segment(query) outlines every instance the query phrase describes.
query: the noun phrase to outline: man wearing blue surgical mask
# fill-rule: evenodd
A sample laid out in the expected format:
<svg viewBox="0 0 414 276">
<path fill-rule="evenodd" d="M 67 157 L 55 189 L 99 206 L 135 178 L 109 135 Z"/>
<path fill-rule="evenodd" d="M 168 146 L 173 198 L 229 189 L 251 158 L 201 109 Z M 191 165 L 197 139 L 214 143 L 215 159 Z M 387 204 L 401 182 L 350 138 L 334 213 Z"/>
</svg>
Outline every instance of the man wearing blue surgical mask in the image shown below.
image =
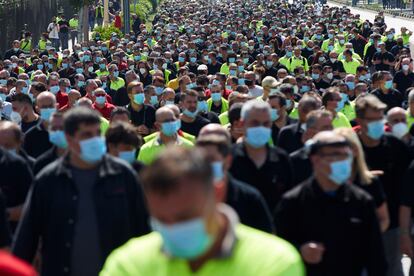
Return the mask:
<svg viewBox="0 0 414 276">
<path fill-rule="evenodd" d="M 404 95 L 397 90 L 393 86 L 393 78 L 390 72 L 386 71 L 377 71 L 372 76 L 372 80 L 374 87 L 378 87 L 375 89 L 369 92 L 374 95 L 381 101 L 386 105 L 386 111 L 394 107 L 402 107 L 404 100 Z"/>
<path fill-rule="evenodd" d="M 185 93 L 181 94 L 180 105 L 181 103 L 182 114 L 180 115 L 181 123 L 181 128 L 183 131 L 195 136 L 198 136 L 200 129 L 211 122 L 198 114 L 199 113 L 198 104 L 198 100 L 199 96 L 197 92 L 192 90 L 190 90 Z"/>
<path fill-rule="evenodd" d="M 398 213 L 401 196 L 400 191 L 400 186 L 403 182 L 403 177 L 410 162 L 409 151 L 406 145 L 395 136 L 384 133 L 384 111 L 387 106 L 373 95 L 368 94 L 357 98 L 355 108 L 357 117 L 356 120 L 359 126 L 357 132 L 363 147 L 367 164 L 371 170 L 378 170 L 384 172 L 379 177 L 384 189 L 387 200 L 390 218 L 390 225 L 388 230 L 383 233 L 386 256 L 389 266 L 387 275 L 399 275 L 398 272 L 401 271 L 401 255 L 398 244 L 399 244 Z"/>
<path fill-rule="evenodd" d="M 144 166 L 141 162 L 137 161 L 137 151 L 139 151 L 141 144 L 141 139 L 137 134 L 133 125 L 128 122 L 118 121 L 113 123 L 112 122 L 105 135 L 106 144 L 108 149 L 108 154 L 119 158 L 129 163 L 134 169 L 138 174 Z"/>
<path fill-rule="evenodd" d="M 41 92 L 36 99 L 36 111 L 40 116 L 40 120 L 38 124 L 26 132 L 23 147 L 25 150 L 31 157 L 36 158 L 48 150 L 53 146 L 49 139 L 48 127 L 51 116 L 57 109 L 57 104 L 56 100 L 55 95 L 49 92 Z"/>
<path fill-rule="evenodd" d="M 13 249 L 13 254 L 31 263 L 37 249 L 39 240 L 42 240 L 42 275 L 58 275 L 65 271 L 69 275 L 98 275 L 105 258 L 111 251 L 131 238 L 148 232 L 147 215 L 142 192 L 135 173 L 126 163 L 106 154 L 105 138 L 101 137 L 100 126 L 101 121 L 100 117 L 95 111 L 82 107 L 77 107 L 64 114 L 64 131 L 68 146 L 68 154 L 54 162 L 42 170 L 41 176 L 33 184 L 34 189 L 29 197 Z M 38 208 L 39 202 L 49 202 L 42 208 Z"/>
<path fill-rule="evenodd" d="M 115 275 L 122 275 L 129 276 L 141 274 L 180 275 L 184 276 L 197 274 L 222 275 L 273 275 L 277 276 L 290 275 L 304 276 L 303 266 L 297 253 L 290 245 L 276 237 L 252 229 L 239 223 L 236 212 L 229 206 L 219 203 L 223 185 L 214 185 L 211 164 L 200 149 L 194 150 L 173 147 L 168 149 L 142 173 L 143 185 L 151 216 L 150 222 L 154 232 L 144 237 L 132 240 L 109 256 L 100 275 L 104 276 Z M 138 263 L 135 258 L 141 259 Z"/>
<path fill-rule="evenodd" d="M 241 111 L 241 120 L 244 130 L 243 142 L 235 145 L 233 151 L 233 163 L 230 169 L 230 173 L 237 179 L 251 185 L 259 190 L 264 198 L 270 210 L 274 210 L 275 207 L 282 194 L 290 188 L 293 180 L 292 169 L 290 164 L 288 155 L 283 150 L 267 145 L 271 139 L 271 128 L 272 122 L 271 113 L 271 109 L 268 103 L 263 101 L 251 100 L 244 104 Z"/>
<path fill-rule="evenodd" d="M 46 166 L 54 161 L 65 153 L 67 149 L 67 143 L 65 135 L 63 129 L 63 113 L 59 111 L 52 113 L 50 120 L 48 129 L 49 133 L 49 140 L 54 146 L 48 150 L 38 157 L 34 165 L 33 170 L 34 175 L 41 171 Z"/>
<path fill-rule="evenodd" d="M 331 131 L 322 131 L 314 136 L 307 144 L 309 157 L 313 168 L 313 176 L 294 189 L 286 193 L 281 200 L 275 213 L 275 218 L 277 235 L 282 237 L 291 242 L 299 249 L 306 266 L 307 275 L 314 276 L 323 274 L 343 276 L 352 275 L 360 275 L 364 270 L 369 275 L 386 275 L 386 262 L 381 234 L 372 197 L 364 191 L 351 183 L 353 158 L 352 147 L 346 139 Z"/>
</svg>

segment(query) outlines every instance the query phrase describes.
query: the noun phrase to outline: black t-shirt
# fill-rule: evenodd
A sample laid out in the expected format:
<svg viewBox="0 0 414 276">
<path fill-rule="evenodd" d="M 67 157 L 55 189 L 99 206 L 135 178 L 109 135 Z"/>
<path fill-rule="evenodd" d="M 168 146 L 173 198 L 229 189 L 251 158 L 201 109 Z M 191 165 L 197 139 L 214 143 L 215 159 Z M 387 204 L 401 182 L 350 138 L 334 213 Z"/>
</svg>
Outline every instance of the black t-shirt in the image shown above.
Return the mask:
<svg viewBox="0 0 414 276">
<path fill-rule="evenodd" d="M 404 100 L 403 94 L 402 94 L 397 90 L 393 88 L 391 88 L 387 94 L 384 94 L 381 89 L 376 89 L 372 91 L 371 90 L 371 94 L 375 95 L 377 98 L 387 105 L 386 111 L 394 107 L 401 107 Z"/>
<path fill-rule="evenodd" d="M 0 189 L 0 248 L 4 247 L 9 246 L 11 242 L 11 238 L 9 228 L 8 221 L 6 215 L 6 210 L 5 199 Z"/>
<path fill-rule="evenodd" d="M 374 200 L 375 204 L 377 208 L 379 207 L 385 202 L 386 198 L 383 188 L 382 184 L 378 177 L 373 178 L 371 183 L 369 184 L 361 184 L 359 177 L 357 176 L 353 182 L 356 185 L 371 195 Z"/>
<path fill-rule="evenodd" d="M 38 157 L 35 162 L 33 169 L 33 174 L 35 175 L 38 173 L 45 167 L 49 164 L 56 160 L 58 158 L 56 145 L 55 147 L 54 145 L 53 147 Z"/>
<path fill-rule="evenodd" d="M 221 124 L 219 118 L 217 114 L 213 112 L 203 112 L 199 113 L 200 116 L 208 120 L 209 121 L 211 122 L 209 123 L 214 123 Z"/>
<path fill-rule="evenodd" d="M 404 176 L 403 190 L 402 195 L 401 201 L 401 205 L 406 206 L 412 208 L 414 208 L 414 184 L 413 186 L 414 180 L 414 161 L 412 161 Z"/>
<path fill-rule="evenodd" d="M 48 131 L 44 129 L 43 124 L 38 124 L 38 125 L 31 128 L 25 135 L 23 146 L 23 147 L 27 154 L 34 158 L 36 158 L 51 148 L 52 148 L 53 144 L 50 144 Z"/>
<path fill-rule="evenodd" d="M 405 97 L 403 98 L 407 98 L 406 91 L 408 88 L 414 86 L 414 74 L 413 72 L 409 72 L 407 75 L 401 70 L 395 74 L 393 81 L 394 84 L 396 84 L 396 89 Z"/>
<path fill-rule="evenodd" d="M 403 177 L 409 164 L 410 159 L 407 147 L 402 141 L 397 138 L 387 134 L 382 136 L 379 145 L 375 147 L 369 147 L 363 146 L 367 164 L 370 170 L 380 170 L 385 173 L 379 178 L 383 186 L 383 188 L 387 198 L 387 203 L 389 208 L 390 220 L 390 228 L 398 227 L 398 212 L 401 195 L 401 189 L 403 181 Z"/>
<path fill-rule="evenodd" d="M 318 81 L 313 80 L 315 81 L 312 82 L 314 82 L 316 89 L 326 89 L 330 87 L 330 84 L 326 82 L 322 79 Z"/>
<path fill-rule="evenodd" d="M 185 121 L 181 120 L 181 130 L 189 134 L 196 136 L 198 136 L 199 133 L 202 128 L 206 125 L 210 123 L 208 120 L 198 115 L 197 115 L 194 121 L 190 123 L 184 122 Z"/>
<path fill-rule="evenodd" d="M 64 33 L 68 33 L 69 31 L 69 22 L 65 20 L 62 20 L 58 22 L 60 30 L 59 28 L 59 32 Z"/>
<path fill-rule="evenodd" d="M 27 122 L 27 123 L 23 121 L 21 123 L 21 129 L 23 133 L 25 133 L 33 127 L 37 125 L 39 123 L 40 119 L 40 117 L 36 120 L 31 122 Z"/>
<path fill-rule="evenodd" d="M 220 100 L 220 104 L 218 106 L 214 104 L 214 102 L 212 103 L 211 108 L 211 112 L 213 112 L 218 115 L 222 114 L 221 113 L 222 106 L 222 102 Z"/>
<path fill-rule="evenodd" d="M 129 104 L 127 108 L 130 111 L 132 124 L 136 126 L 139 126 L 143 124 L 149 129 L 153 129 L 155 120 L 155 112 L 156 112 L 155 108 L 149 105 L 146 105 L 138 111 L 133 110 L 133 108 Z"/>
<path fill-rule="evenodd" d="M 208 69 L 208 73 L 209 75 L 213 75 L 220 71 L 222 64 L 219 62 L 218 61 L 215 65 L 211 64 L 209 64 L 207 65 Z"/>
</svg>

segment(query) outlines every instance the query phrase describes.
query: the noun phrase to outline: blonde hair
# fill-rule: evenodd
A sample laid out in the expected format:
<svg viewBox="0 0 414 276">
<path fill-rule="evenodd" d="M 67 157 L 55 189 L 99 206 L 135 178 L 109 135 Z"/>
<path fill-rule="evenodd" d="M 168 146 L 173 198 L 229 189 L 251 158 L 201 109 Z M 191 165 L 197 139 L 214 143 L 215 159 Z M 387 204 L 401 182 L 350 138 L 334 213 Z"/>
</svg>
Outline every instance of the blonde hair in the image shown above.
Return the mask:
<svg viewBox="0 0 414 276">
<path fill-rule="evenodd" d="M 335 133 L 342 136 L 352 145 L 353 149 L 357 150 L 358 154 L 356 157 L 356 162 L 354 163 L 354 167 L 359 178 L 360 183 L 364 185 L 368 185 L 372 183 L 374 177 L 375 177 L 373 173 L 369 170 L 365 160 L 364 152 L 360 141 L 357 135 L 353 129 L 349 128 L 338 128 L 333 130 Z"/>
</svg>

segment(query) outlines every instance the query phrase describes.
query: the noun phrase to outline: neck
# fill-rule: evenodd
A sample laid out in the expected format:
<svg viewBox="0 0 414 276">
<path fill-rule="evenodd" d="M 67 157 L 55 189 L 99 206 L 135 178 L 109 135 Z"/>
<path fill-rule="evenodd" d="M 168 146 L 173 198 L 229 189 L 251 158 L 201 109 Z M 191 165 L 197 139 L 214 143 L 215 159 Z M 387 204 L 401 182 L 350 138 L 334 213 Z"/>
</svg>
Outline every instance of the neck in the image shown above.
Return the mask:
<svg viewBox="0 0 414 276">
<path fill-rule="evenodd" d="M 258 148 L 251 147 L 246 141 L 245 144 L 246 150 L 248 154 L 251 158 L 255 160 L 256 159 L 262 156 L 262 155 L 267 153 L 267 150 L 266 146 L 265 146 Z"/>
<path fill-rule="evenodd" d="M 338 185 L 337 185 L 324 175 L 317 172 L 315 172 L 315 178 L 321 188 L 324 192 L 328 192 L 335 191 L 338 189 Z"/>
<path fill-rule="evenodd" d="M 175 134 L 171 136 L 168 136 L 164 135 L 160 130 L 159 134 L 161 142 L 166 145 L 169 144 L 173 143 L 177 141 L 177 134 Z"/>
<path fill-rule="evenodd" d="M 72 166 L 76 168 L 85 170 L 94 168 L 98 165 L 96 164 L 91 164 L 84 161 L 79 157 L 78 153 L 72 152 L 70 154 L 69 161 Z"/>
<path fill-rule="evenodd" d="M 131 106 L 133 110 L 137 111 L 142 110 L 140 109 L 144 106 L 142 105 L 137 104 L 133 101 L 131 101 Z"/>
<path fill-rule="evenodd" d="M 361 131 L 359 133 L 360 139 L 361 137 L 362 144 L 368 147 L 374 147 L 379 145 L 380 143 L 380 139 L 378 140 L 371 139 L 371 138 L 366 135 L 366 134 Z"/>
<path fill-rule="evenodd" d="M 26 122 L 32 122 L 37 120 L 39 116 L 36 113 L 32 112 L 28 114 L 26 118 L 23 118 L 23 121 Z"/>
<path fill-rule="evenodd" d="M 195 117 L 193 118 L 188 116 L 184 114 L 181 114 L 181 120 L 187 123 L 191 123 L 195 121 Z"/>
</svg>

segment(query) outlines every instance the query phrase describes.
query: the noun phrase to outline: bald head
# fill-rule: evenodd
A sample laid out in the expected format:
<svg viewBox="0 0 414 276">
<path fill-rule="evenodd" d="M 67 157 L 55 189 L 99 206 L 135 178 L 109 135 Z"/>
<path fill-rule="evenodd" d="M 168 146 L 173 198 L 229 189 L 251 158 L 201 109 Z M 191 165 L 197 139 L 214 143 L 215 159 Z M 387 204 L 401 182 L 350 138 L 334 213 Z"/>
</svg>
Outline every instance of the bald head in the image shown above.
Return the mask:
<svg viewBox="0 0 414 276">
<path fill-rule="evenodd" d="M 14 149 L 19 149 L 23 138 L 23 134 L 20 128 L 16 123 L 8 121 L 0 121 L 0 146 L 4 148 L 9 150 Z"/>
<path fill-rule="evenodd" d="M 156 112 L 156 122 L 160 123 L 172 121 L 176 120 L 176 117 L 173 111 L 173 110 L 168 107 L 160 107 Z"/>
<path fill-rule="evenodd" d="M 164 107 L 168 108 L 173 111 L 174 114 L 177 119 L 179 119 L 180 112 L 180 108 L 179 110 L 178 106 L 174 105 L 167 105 Z"/>
<path fill-rule="evenodd" d="M 204 136 L 215 134 L 216 135 L 220 135 L 225 137 L 228 139 L 230 139 L 230 134 L 222 125 L 218 124 L 209 124 L 205 126 L 200 130 L 199 137 Z"/>
<path fill-rule="evenodd" d="M 36 104 L 39 109 L 44 108 L 56 108 L 56 97 L 50 92 L 44 91 L 46 92 L 42 92 L 37 96 L 36 103 Z"/>
</svg>

